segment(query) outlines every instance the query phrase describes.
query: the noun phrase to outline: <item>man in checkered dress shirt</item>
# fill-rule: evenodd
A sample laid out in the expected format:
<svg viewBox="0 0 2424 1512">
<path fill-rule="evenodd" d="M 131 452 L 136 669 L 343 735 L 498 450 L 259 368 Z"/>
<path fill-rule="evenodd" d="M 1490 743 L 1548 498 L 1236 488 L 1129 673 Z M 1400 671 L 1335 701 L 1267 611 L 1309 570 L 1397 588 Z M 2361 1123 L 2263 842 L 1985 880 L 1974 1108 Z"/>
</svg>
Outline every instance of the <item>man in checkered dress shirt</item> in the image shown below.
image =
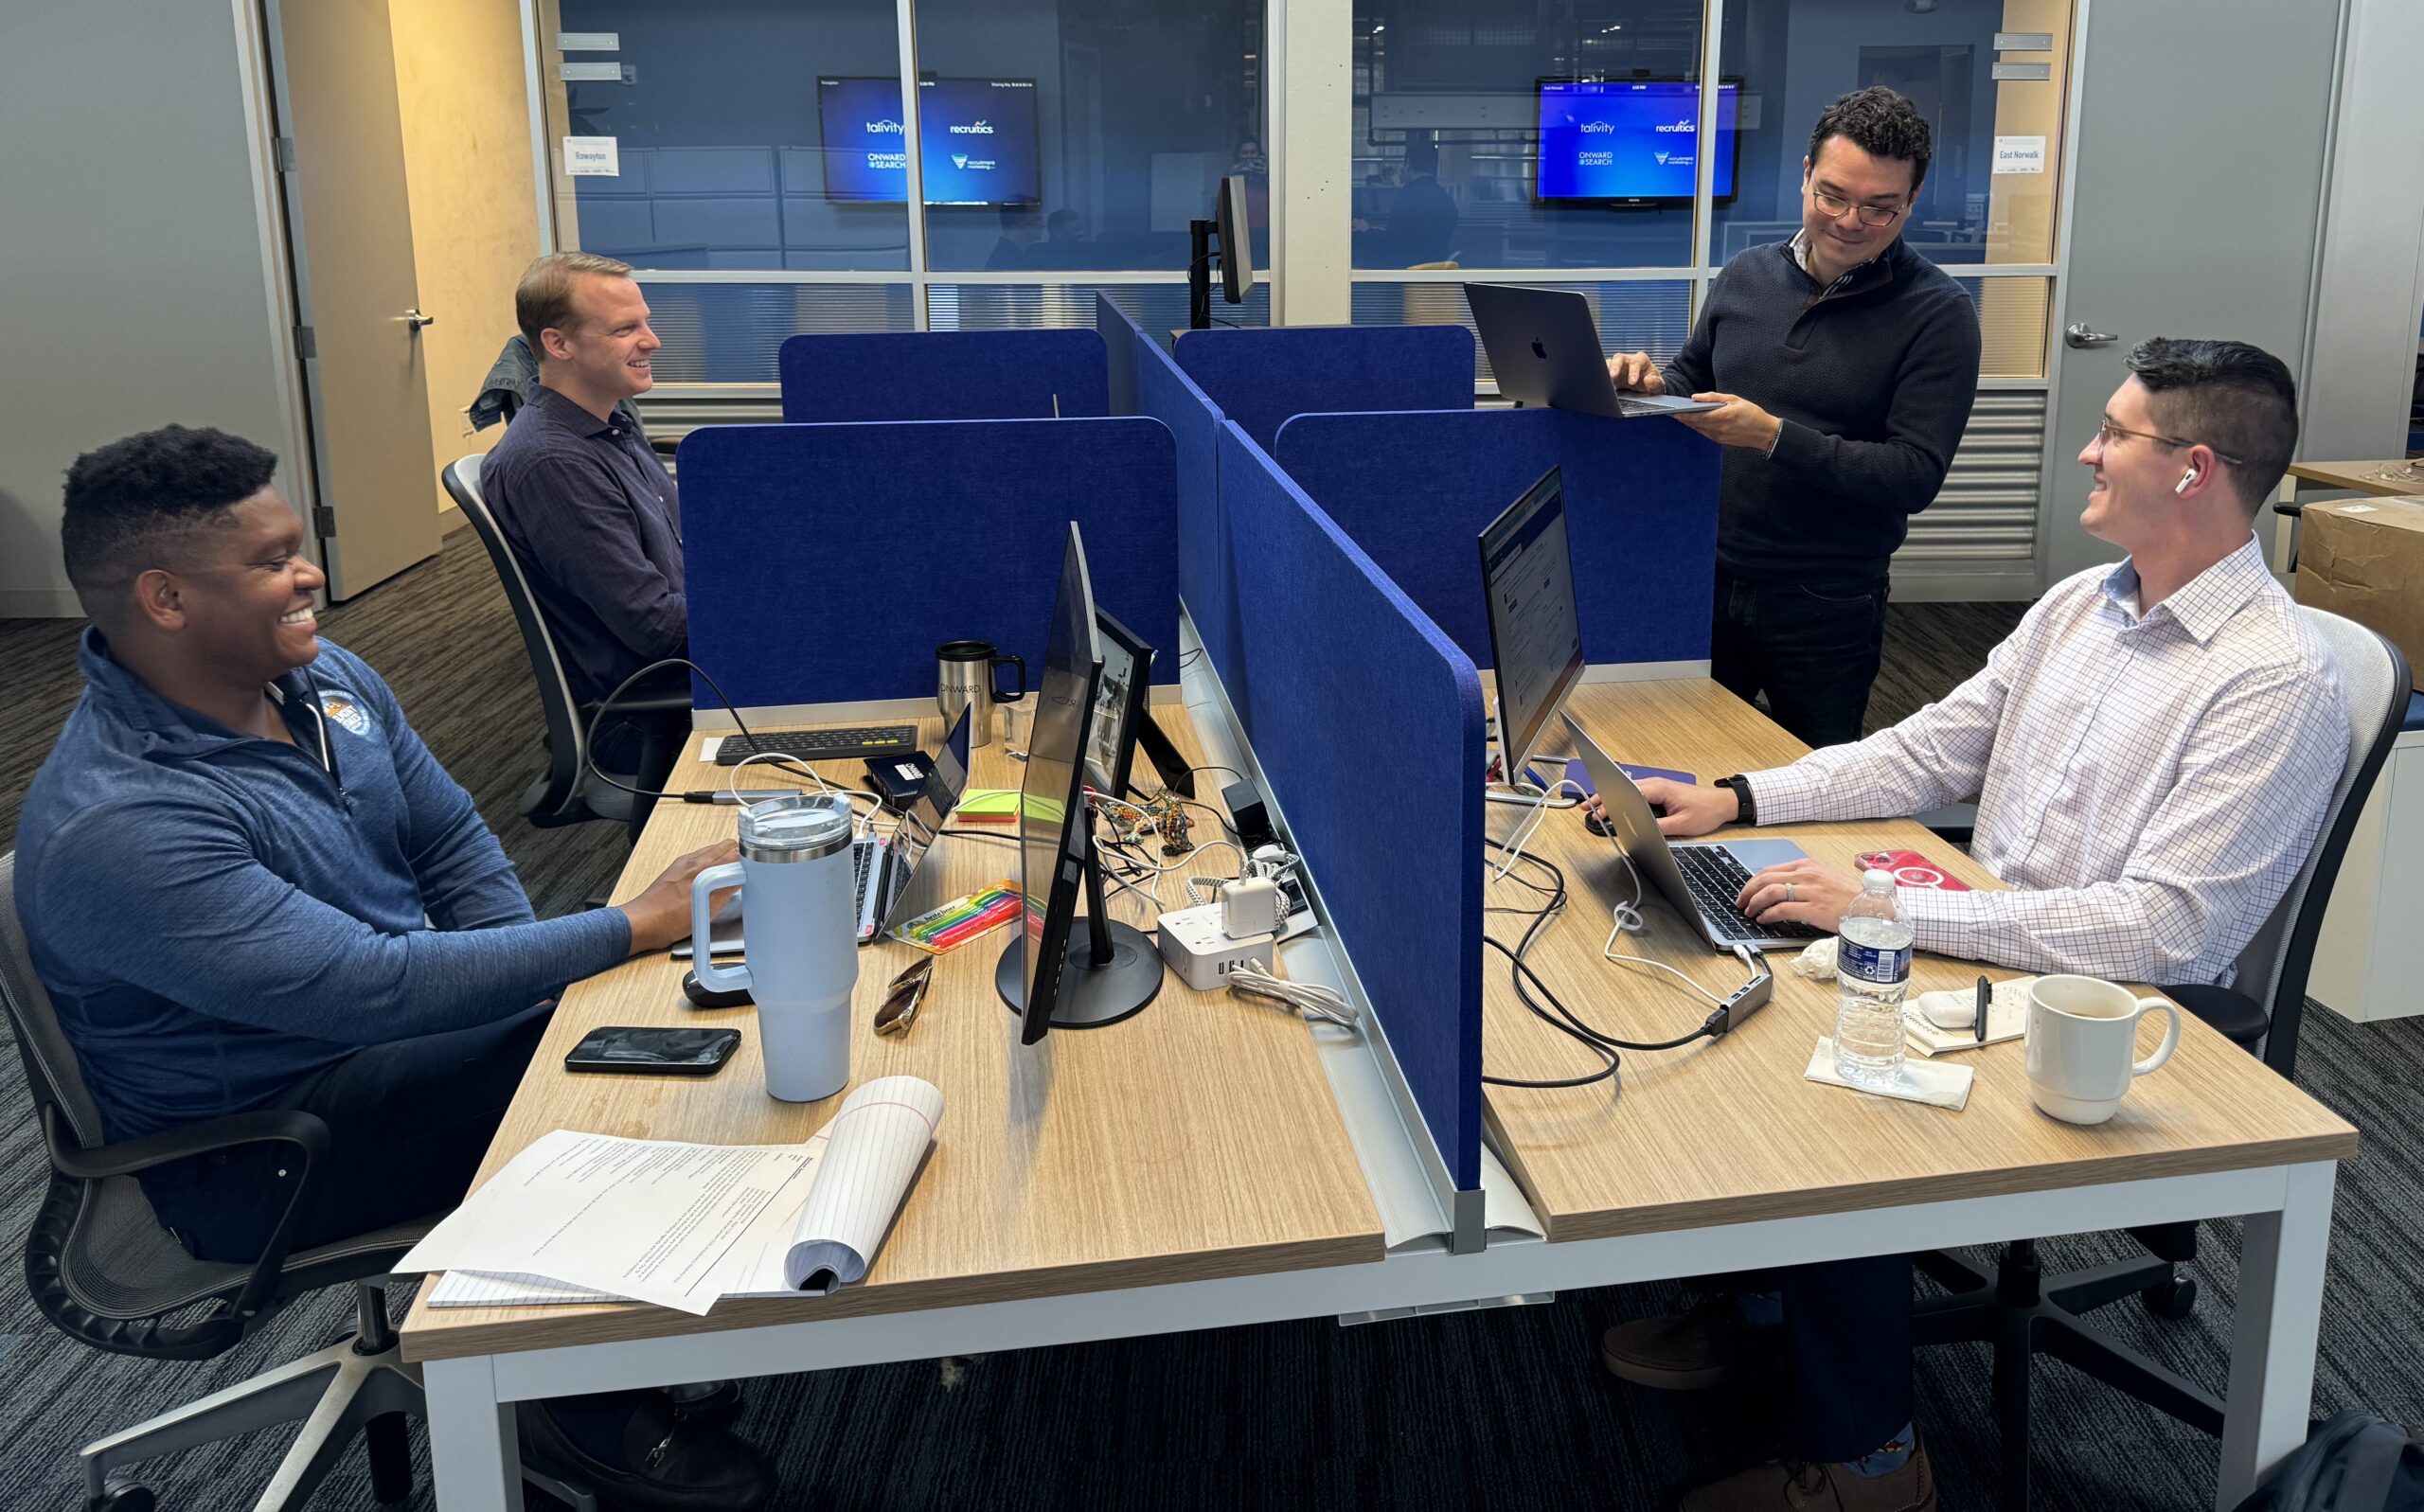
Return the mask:
<svg viewBox="0 0 2424 1512">
<path fill-rule="evenodd" d="M 2130 554 L 2118 567 L 2084 571 L 2051 589 L 1978 673 L 1939 703 L 1872 737 L 1705 788 L 1651 780 L 1641 784 L 1668 835 L 1700 835 L 1721 826 L 1907 815 L 1979 793 L 1974 855 L 2012 891 L 1902 890 L 1898 900 L 1920 949 L 2031 969 L 2182 985 L 2231 983 L 2237 957 L 2272 914 L 2310 851 L 2350 745 L 2348 715 L 2328 651 L 2267 570 L 2251 525 L 2285 471 L 2297 438 L 2293 381 L 2281 362 L 2244 343 L 2155 339 L 2141 345 L 2080 460 L 2094 472 L 2082 526 Z M 1798 1268 L 1775 1276 L 1800 1416 L 1795 1463 L 1763 1466 L 1692 1493 L 1687 1512 L 1797 1506 L 1824 1488 L 1845 1508 L 1925 1512 L 1936 1504 L 1932 1474 L 1913 1426 L 1908 1257 L 1885 1256 Z M 1762 1307 L 1722 1300 L 1684 1314 L 1619 1325 L 1603 1339 L 1603 1360 L 1617 1375 L 1650 1385 L 1711 1384 L 1738 1359 Z M 1860 882 L 1854 873 L 1807 858 L 1756 874 L 1739 901 L 1754 917 L 1836 929 Z"/>
</svg>

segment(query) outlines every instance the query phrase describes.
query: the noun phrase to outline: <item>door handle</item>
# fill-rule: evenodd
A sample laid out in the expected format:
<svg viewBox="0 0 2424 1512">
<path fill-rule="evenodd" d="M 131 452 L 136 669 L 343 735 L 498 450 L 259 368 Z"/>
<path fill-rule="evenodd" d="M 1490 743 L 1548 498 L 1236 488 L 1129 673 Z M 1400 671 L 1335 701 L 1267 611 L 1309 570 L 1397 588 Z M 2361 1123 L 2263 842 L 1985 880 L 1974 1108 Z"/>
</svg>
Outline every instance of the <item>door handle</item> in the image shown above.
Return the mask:
<svg viewBox="0 0 2424 1512">
<path fill-rule="evenodd" d="M 422 313 L 416 306 L 408 310 L 401 318 L 411 330 L 416 333 L 436 323 L 436 316 Z"/>
<path fill-rule="evenodd" d="M 2067 345 L 2074 348 L 2086 348 L 2112 344 L 2118 340 L 2118 335 L 2098 331 L 2084 321 L 2073 323 L 2064 329 L 2064 338 Z"/>
</svg>

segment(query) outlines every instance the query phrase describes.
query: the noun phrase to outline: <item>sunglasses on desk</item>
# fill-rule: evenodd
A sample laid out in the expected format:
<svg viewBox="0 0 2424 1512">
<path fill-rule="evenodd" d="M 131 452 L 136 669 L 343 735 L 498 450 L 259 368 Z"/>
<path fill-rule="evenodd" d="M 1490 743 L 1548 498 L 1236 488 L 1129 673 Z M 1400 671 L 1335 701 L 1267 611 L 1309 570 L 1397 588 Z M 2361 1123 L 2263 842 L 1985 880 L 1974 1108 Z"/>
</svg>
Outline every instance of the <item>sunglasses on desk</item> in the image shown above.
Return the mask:
<svg viewBox="0 0 2424 1512">
<path fill-rule="evenodd" d="M 875 1017 L 874 1027 L 879 1036 L 905 1035 L 916 1020 L 930 982 L 934 960 L 933 956 L 921 956 L 894 978 Z"/>
</svg>

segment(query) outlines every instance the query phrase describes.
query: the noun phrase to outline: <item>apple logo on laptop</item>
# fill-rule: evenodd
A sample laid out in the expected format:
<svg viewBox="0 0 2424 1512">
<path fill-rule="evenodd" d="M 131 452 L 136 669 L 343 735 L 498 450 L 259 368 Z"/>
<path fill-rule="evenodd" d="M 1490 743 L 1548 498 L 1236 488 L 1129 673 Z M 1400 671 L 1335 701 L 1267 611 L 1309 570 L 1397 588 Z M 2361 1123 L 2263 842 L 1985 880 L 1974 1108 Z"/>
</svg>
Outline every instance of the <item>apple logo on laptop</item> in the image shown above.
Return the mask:
<svg viewBox="0 0 2424 1512">
<path fill-rule="evenodd" d="M 1543 345 L 1537 337 L 1531 344 L 1531 348 L 1536 357 L 1544 361 L 1548 358 Z"/>
</svg>

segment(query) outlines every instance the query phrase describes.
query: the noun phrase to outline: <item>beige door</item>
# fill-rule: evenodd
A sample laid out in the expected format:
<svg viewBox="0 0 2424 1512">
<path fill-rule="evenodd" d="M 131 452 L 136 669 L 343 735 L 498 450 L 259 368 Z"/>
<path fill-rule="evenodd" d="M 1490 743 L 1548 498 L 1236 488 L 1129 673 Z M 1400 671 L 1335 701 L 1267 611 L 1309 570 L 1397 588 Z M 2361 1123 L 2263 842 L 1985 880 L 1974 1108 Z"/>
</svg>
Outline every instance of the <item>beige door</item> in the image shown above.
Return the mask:
<svg viewBox="0 0 2424 1512">
<path fill-rule="evenodd" d="M 440 540 L 429 476 L 434 452 L 419 326 L 419 294 L 387 0 L 269 0 L 281 135 L 293 142 L 293 170 L 285 176 L 300 312 L 311 337 L 301 347 L 309 395 L 319 509 L 315 521 L 334 598 L 351 596 L 437 551 Z"/>
</svg>

